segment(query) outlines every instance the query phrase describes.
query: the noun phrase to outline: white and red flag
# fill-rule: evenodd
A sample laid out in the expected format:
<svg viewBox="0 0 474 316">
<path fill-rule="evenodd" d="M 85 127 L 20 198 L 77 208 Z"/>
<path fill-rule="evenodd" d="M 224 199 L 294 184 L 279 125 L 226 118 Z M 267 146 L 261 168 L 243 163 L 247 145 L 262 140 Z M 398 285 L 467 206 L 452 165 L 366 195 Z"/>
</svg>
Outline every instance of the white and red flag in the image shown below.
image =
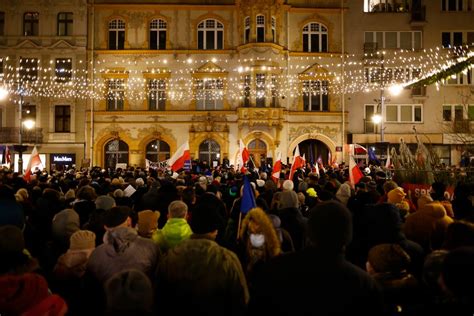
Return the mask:
<svg viewBox="0 0 474 316">
<path fill-rule="evenodd" d="M 191 159 L 190 155 L 189 142 L 187 141 L 181 145 L 169 160 L 168 164 L 173 171 L 177 171 L 185 167 L 185 162 L 190 160 Z"/>
<path fill-rule="evenodd" d="M 28 163 L 25 171 L 24 178 L 26 181 L 30 181 L 31 177 L 33 171 L 37 168 L 41 170 L 44 166 L 42 163 L 38 152 L 36 147 L 35 145 L 32 152 Z M 23 169 L 18 171 L 23 172 Z"/>
<path fill-rule="evenodd" d="M 360 180 L 364 175 L 363 174 L 359 167 L 354 160 L 355 159 L 351 156 L 350 155 L 349 168 L 349 175 L 351 186 L 354 187 Z"/>
<path fill-rule="evenodd" d="M 282 167 L 281 158 L 281 152 L 278 152 L 277 155 L 277 159 L 274 163 L 272 171 L 272 178 L 275 183 L 279 183 L 278 182 L 280 178 L 280 175 Z"/>
<path fill-rule="evenodd" d="M 244 143 L 240 138 L 239 143 L 239 150 L 237 160 L 237 167 L 240 167 L 240 171 L 244 174 L 247 170 L 247 168 L 245 167 L 250 158 L 250 154 L 249 154 L 248 150 L 244 144 Z"/>
<path fill-rule="evenodd" d="M 290 170 L 289 179 L 292 180 L 293 178 L 293 176 L 297 169 L 302 168 L 304 165 L 304 158 L 300 156 L 299 146 L 297 146 L 295 152 L 293 162 Z"/>
</svg>

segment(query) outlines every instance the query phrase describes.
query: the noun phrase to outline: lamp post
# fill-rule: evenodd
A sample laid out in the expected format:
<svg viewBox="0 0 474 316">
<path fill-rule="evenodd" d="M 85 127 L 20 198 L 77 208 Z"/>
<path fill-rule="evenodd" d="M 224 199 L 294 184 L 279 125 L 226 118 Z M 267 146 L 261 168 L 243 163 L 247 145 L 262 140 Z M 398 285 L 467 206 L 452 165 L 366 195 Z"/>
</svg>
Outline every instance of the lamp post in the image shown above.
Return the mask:
<svg viewBox="0 0 474 316">
<path fill-rule="evenodd" d="M 22 173 L 23 175 L 23 155 L 22 134 L 22 123 L 23 117 L 22 119 L 23 109 L 23 89 L 22 84 L 20 79 L 19 86 L 20 99 L 19 104 L 19 120 L 20 124 L 19 125 L 19 146 L 18 150 L 19 154 L 18 163 L 18 169 L 21 175 Z"/>
</svg>

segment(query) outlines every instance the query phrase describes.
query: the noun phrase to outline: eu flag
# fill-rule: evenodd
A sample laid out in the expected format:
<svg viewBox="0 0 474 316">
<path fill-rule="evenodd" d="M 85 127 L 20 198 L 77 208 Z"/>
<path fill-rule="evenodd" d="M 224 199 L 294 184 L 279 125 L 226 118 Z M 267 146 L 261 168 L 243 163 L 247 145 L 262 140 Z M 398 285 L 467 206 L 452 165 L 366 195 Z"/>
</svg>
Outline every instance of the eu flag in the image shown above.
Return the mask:
<svg viewBox="0 0 474 316">
<path fill-rule="evenodd" d="M 368 147 L 368 155 L 369 161 L 373 161 L 377 163 L 378 164 L 380 164 L 380 162 L 375 153 L 373 148 L 372 147 Z"/>
<path fill-rule="evenodd" d="M 241 213 L 245 214 L 251 209 L 256 207 L 255 197 L 254 196 L 253 189 L 247 176 L 244 176 L 243 181 L 244 179 L 243 186 L 243 191 L 241 201 L 241 205 L 240 207 Z"/>
</svg>

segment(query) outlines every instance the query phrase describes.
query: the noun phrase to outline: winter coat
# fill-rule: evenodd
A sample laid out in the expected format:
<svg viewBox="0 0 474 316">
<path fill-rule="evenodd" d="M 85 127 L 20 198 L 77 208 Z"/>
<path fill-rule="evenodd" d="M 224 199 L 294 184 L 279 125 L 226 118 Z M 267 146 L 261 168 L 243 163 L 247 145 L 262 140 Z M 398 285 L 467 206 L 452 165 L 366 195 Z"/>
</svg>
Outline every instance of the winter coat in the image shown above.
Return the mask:
<svg viewBox="0 0 474 316">
<path fill-rule="evenodd" d="M 116 273 L 131 268 L 139 270 L 151 277 L 161 254 L 159 248 L 153 241 L 138 236 L 137 230 L 127 227 L 116 227 L 106 232 L 104 236 L 104 243 L 96 248 L 91 255 L 86 269 L 91 272 L 99 282 L 103 283 L 109 278 Z"/>
<path fill-rule="evenodd" d="M 378 316 L 383 314 L 382 295 L 376 283 L 366 272 L 347 261 L 342 254 L 332 254 L 310 247 L 301 251 L 276 257 L 265 265 L 255 280 L 253 293 L 249 307 L 249 315 L 270 315 L 274 316 L 281 315 L 369 315 Z"/>
<path fill-rule="evenodd" d="M 78 278 L 82 277 L 85 273 L 87 265 L 88 260 L 93 250 L 94 249 L 87 249 L 85 250 L 69 250 L 64 254 L 59 257 L 53 273 L 57 279 L 66 280 L 71 279 Z"/>
<path fill-rule="evenodd" d="M 439 201 L 437 201 L 427 204 L 416 212 L 408 216 L 404 225 L 403 230 L 407 238 L 418 243 L 426 250 L 430 251 L 440 248 L 444 240 L 444 236 L 448 226 L 454 220 L 448 216 L 444 207 Z"/>
<path fill-rule="evenodd" d="M 162 251 L 166 251 L 169 249 L 174 247 L 183 241 L 190 238 L 193 232 L 190 227 L 185 218 L 170 218 L 164 226 L 163 229 L 155 231 L 152 236 L 152 240 L 158 245 Z"/>
</svg>

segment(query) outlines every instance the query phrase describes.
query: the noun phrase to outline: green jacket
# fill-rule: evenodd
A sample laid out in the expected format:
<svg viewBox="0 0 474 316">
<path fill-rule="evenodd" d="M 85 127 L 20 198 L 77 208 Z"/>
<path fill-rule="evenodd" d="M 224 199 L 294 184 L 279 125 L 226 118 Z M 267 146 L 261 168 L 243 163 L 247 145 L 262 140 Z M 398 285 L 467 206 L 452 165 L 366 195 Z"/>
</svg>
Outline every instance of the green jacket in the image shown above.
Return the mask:
<svg viewBox="0 0 474 316">
<path fill-rule="evenodd" d="M 170 218 L 161 230 L 158 230 L 153 233 L 152 238 L 153 241 L 158 244 L 162 251 L 166 251 L 169 249 L 174 247 L 184 240 L 189 239 L 193 232 L 187 222 L 185 218 Z"/>
</svg>

